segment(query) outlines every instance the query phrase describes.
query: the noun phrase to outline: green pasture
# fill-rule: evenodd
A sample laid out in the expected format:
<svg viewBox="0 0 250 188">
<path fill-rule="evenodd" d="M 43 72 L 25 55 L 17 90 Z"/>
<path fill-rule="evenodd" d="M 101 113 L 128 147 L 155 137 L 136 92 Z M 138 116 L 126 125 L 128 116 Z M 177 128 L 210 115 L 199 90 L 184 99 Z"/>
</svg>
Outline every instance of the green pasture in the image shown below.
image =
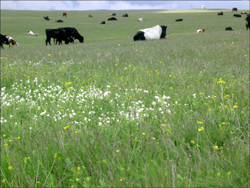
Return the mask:
<svg viewBox="0 0 250 188">
<path fill-rule="evenodd" d="M 224 33 L 226 27 L 231 26 L 236 31 L 245 30 L 245 15 L 242 15 L 242 18 L 237 18 L 233 17 L 234 12 L 230 10 L 192 10 L 192 14 L 188 11 L 183 10 L 181 11 L 115 11 L 67 11 L 68 17 L 62 17 L 63 11 L 31 11 L 1 10 L 1 33 L 10 35 L 23 46 L 32 46 L 45 45 L 45 41 L 46 37 L 45 33 L 45 29 L 63 27 L 75 27 L 79 32 L 85 38 L 85 42 L 115 39 L 121 39 L 125 38 L 132 41 L 133 36 L 138 30 L 158 25 L 170 25 L 167 29 L 167 35 L 182 34 L 193 34 L 196 29 L 205 28 L 206 33 L 216 32 L 220 32 Z M 28 30 L 39 33 L 38 37 L 29 36 L 24 32 Z M 113 12 L 117 13 L 117 21 L 107 21 Z M 217 12 L 221 11 L 225 12 L 223 16 L 217 16 Z M 174 21 L 179 18 L 183 18 L 184 22 L 176 22 Z M 124 18 L 121 16 L 127 12 L 130 17 Z M 49 15 L 50 21 L 46 21 L 42 18 Z M 144 22 L 140 22 L 136 19 L 144 17 Z M 63 23 L 54 22 L 59 19 L 63 19 Z M 101 21 L 106 21 L 105 25 L 100 24 Z M 94 17 L 87 17 L 90 13 Z"/>
<path fill-rule="evenodd" d="M 68 17 L 62 17 L 63 11 L 21 11 L 1 10 L 1 34 L 9 34 L 19 43 L 19 47 L 9 48 L 6 44 L 1 51 L 1 169 L 0 177 L 1 187 L 219 187 L 249 187 L 249 33 L 245 27 L 245 14 L 240 18 L 235 18 L 230 10 L 137 11 L 67 11 Z M 75 27 L 84 38 L 84 44 L 77 41 L 73 44 L 45 45 L 45 28 Z M 168 24 L 166 39 L 134 42 L 133 37 L 137 30 L 155 26 L 159 24 Z M 117 21 L 107 21 L 113 12 L 117 14 Z M 28 36 L 25 31 L 39 32 L 39 36 Z M 200 28 L 205 28 L 205 33 L 193 33 Z M 224 31 L 230 25 L 235 31 Z M 49 16 L 51 21 L 45 21 L 42 16 Z M 56 19 L 63 19 L 65 23 L 56 23 Z M 144 22 L 136 21 L 140 17 L 144 17 Z M 174 22 L 179 18 L 183 18 L 184 22 Z M 223 16 L 216 16 L 221 11 L 225 12 Z M 129 18 L 121 17 L 128 12 Z M 100 21 L 106 21 L 105 25 L 101 25 Z M 90 13 L 93 17 L 89 18 Z"/>
</svg>

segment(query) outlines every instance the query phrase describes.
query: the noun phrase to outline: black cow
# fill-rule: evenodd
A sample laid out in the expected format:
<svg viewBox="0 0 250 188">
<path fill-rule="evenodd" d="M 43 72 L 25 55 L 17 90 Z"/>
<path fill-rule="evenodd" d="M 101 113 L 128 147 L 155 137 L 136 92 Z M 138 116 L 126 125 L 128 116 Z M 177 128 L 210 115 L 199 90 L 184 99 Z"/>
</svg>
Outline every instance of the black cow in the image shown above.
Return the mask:
<svg viewBox="0 0 250 188">
<path fill-rule="evenodd" d="M 0 47 L 4 49 L 3 44 L 7 44 L 8 46 L 9 42 L 8 39 L 5 37 L 8 35 L 4 35 L 0 34 Z"/>
<path fill-rule="evenodd" d="M 223 15 L 223 12 L 220 12 L 216 15 Z"/>
<path fill-rule="evenodd" d="M 63 22 L 64 21 L 60 19 L 55 22 L 61 23 L 59 22 Z"/>
<path fill-rule="evenodd" d="M 114 17 L 113 17 L 112 17 L 107 20 L 109 21 L 113 21 L 118 19 Z"/>
<path fill-rule="evenodd" d="M 241 15 L 239 14 L 235 14 L 232 16 L 237 17 L 241 17 Z"/>
<path fill-rule="evenodd" d="M 128 14 L 125 14 L 121 17 L 128 17 Z"/>
<path fill-rule="evenodd" d="M 44 17 L 45 20 L 48 21 L 50 20 L 48 16 Z"/>
<path fill-rule="evenodd" d="M 83 43 L 84 41 L 84 37 L 80 35 L 76 28 L 72 27 L 66 27 L 62 28 L 58 28 L 58 29 L 62 29 L 65 30 L 67 37 L 68 41 L 74 43 L 74 40 L 77 39 L 78 39 L 80 43 Z"/>
<path fill-rule="evenodd" d="M 182 21 L 184 20 L 182 19 L 176 19 L 175 21 L 177 22 Z"/>
<path fill-rule="evenodd" d="M 249 29 L 250 31 L 250 16 L 248 16 L 245 18 L 246 22 L 246 30 L 248 30 Z"/>
<path fill-rule="evenodd" d="M 233 31 L 232 27 L 226 27 L 225 30 L 228 31 Z"/>
<path fill-rule="evenodd" d="M 163 25 L 156 25 L 156 26 L 151 28 L 141 29 L 135 34 L 133 38 L 135 40 L 133 41 L 144 40 L 148 40 L 161 39 L 165 39 L 166 37 L 166 32 L 167 26 Z"/>
<path fill-rule="evenodd" d="M 103 21 L 99 24 L 105 24 L 105 21 Z"/>
<path fill-rule="evenodd" d="M 68 38 L 65 30 L 64 29 L 60 29 L 61 28 L 57 29 L 47 29 L 45 30 L 46 34 L 46 38 L 47 36 L 45 43 L 46 41 L 46 46 L 48 42 L 51 46 L 51 41 L 50 43 L 51 38 L 57 39 L 55 40 L 59 42 L 59 45 L 62 44 L 63 39 L 64 40 L 66 45 L 67 44 L 69 43 L 69 39 Z"/>
<path fill-rule="evenodd" d="M 111 17 L 112 16 L 116 16 L 116 13 L 112 13 Z"/>
</svg>

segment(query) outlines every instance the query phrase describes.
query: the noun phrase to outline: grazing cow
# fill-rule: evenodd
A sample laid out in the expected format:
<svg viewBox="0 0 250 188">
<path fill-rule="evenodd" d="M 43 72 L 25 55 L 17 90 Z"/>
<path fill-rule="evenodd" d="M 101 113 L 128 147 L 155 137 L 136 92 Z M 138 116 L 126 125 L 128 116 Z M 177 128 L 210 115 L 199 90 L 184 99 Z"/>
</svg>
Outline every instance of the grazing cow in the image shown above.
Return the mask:
<svg viewBox="0 0 250 188">
<path fill-rule="evenodd" d="M 13 47 L 14 46 L 18 47 L 20 45 L 10 36 L 6 36 L 6 38 L 7 38 L 9 43 L 9 47 Z"/>
<path fill-rule="evenodd" d="M 232 11 L 236 11 L 236 13 L 238 9 L 234 7 L 233 9 L 232 7 Z"/>
<path fill-rule="evenodd" d="M 220 12 L 216 15 L 223 15 L 223 12 Z"/>
<path fill-rule="evenodd" d="M 112 16 L 116 16 L 116 13 L 112 13 L 111 17 Z"/>
<path fill-rule="evenodd" d="M 241 17 L 241 15 L 239 14 L 235 14 L 232 16 L 237 17 Z"/>
<path fill-rule="evenodd" d="M 60 19 L 56 21 L 56 22 L 60 23 L 64 21 Z"/>
<path fill-rule="evenodd" d="M 250 16 L 248 16 L 245 18 L 246 22 L 246 30 L 248 30 L 249 29 L 250 31 Z"/>
<path fill-rule="evenodd" d="M 112 17 L 107 20 L 109 21 L 113 21 L 118 19 L 114 17 L 113 17 Z"/>
<path fill-rule="evenodd" d="M 91 15 L 89 15 L 89 17 L 94 17 Z"/>
<path fill-rule="evenodd" d="M 103 21 L 99 24 L 105 24 L 105 21 Z"/>
<path fill-rule="evenodd" d="M 143 18 L 138 18 L 138 21 L 142 21 L 140 22 L 144 21 Z"/>
<path fill-rule="evenodd" d="M 64 11 L 63 16 L 67 17 L 67 13 L 65 12 Z"/>
<path fill-rule="evenodd" d="M 183 21 L 183 19 L 177 19 L 174 21 L 178 22 Z"/>
<path fill-rule="evenodd" d="M 245 11 L 241 12 L 241 14 L 248 14 L 246 13 L 248 12 Z"/>
<path fill-rule="evenodd" d="M 4 49 L 3 44 L 9 44 L 9 42 L 7 38 L 5 37 L 8 35 L 4 35 L 0 34 L 0 47 Z"/>
<path fill-rule="evenodd" d="M 205 29 L 201 28 L 202 29 L 195 30 L 195 33 L 204 33 L 205 31 Z"/>
<path fill-rule="evenodd" d="M 225 30 L 228 31 L 233 31 L 232 27 L 226 27 Z"/>
<path fill-rule="evenodd" d="M 47 29 L 45 30 L 46 36 L 46 46 L 48 42 L 51 46 L 51 41 L 50 43 L 51 38 L 52 38 L 56 39 L 59 43 L 59 45 L 62 44 L 62 40 L 66 41 L 65 42 L 65 44 L 68 44 L 69 43 L 69 39 L 68 38 L 65 30 L 64 29 L 59 29 L 61 28 L 57 29 Z"/>
<path fill-rule="evenodd" d="M 167 26 L 163 25 L 156 25 L 156 26 L 151 28 L 141 29 L 135 34 L 133 38 L 135 40 L 133 41 L 144 40 L 148 40 L 161 39 L 165 39 L 166 35 L 166 32 Z"/>
<path fill-rule="evenodd" d="M 65 30 L 67 39 L 69 40 L 67 41 L 74 43 L 74 40 L 77 39 L 78 39 L 80 43 L 83 43 L 84 41 L 84 37 L 81 35 L 79 33 L 76 28 L 72 27 L 66 27 L 62 28 L 58 28 L 58 29 L 62 29 Z"/>
<path fill-rule="evenodd" d="M 128 17 L 128 14 L 125 14 L 121 17 Z"/>
<path fill-rule="evenodd" d="M 48 21 L 50 20 L 48 16 L 44 17 L 45 20 Z"/>
</svg>

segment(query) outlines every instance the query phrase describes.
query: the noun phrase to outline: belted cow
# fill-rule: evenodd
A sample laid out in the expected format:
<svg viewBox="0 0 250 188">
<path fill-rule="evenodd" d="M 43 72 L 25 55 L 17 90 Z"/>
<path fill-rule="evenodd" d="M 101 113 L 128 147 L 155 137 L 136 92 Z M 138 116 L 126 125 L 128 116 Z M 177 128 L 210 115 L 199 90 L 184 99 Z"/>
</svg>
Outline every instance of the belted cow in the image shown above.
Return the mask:
<svg viewBox="0 0 250 188">
<path fill-rule="evenodd" d="M 167 27 L 166 25 L 157 25 L 151 28 L 141 29 L 135 34 L 133 38 L 135 40 L 133 41 L 144 40 L 148 40 L 161 39 L 165 39 L 166 35 L 166 31 Z"/>
</svg>

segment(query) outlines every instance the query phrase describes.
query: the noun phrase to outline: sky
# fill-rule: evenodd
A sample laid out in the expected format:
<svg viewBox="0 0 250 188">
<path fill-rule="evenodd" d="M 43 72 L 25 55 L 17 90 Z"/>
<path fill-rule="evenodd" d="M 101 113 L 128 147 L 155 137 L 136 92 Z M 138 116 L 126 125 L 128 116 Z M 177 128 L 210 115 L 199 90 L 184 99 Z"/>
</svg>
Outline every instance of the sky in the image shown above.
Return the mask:
<svg viewBox="0 0 250 188">
<path fill-rule="evenodd" d="M 239 9 L 250 10 L 250 4 L 248 0 L 228 1 L 220 0 L 222 1 L 179 1 L 181 0 L 175 1 L 170 1 L 166 0 L 158 1 L 132 1 L 134 0 L 126 1 L 104 1 L 106 0 L 100 1 L 95 1 L 97 0 L 89 1 L 80 0 L 68 1 L 33 1 L 29 0 L 25 1 L 15 0 L 1 0 L 1 9 L 22 10 L 41 10 L 45 11 L 54 10 L 87 10 L 129 10 L 160 9 L 167 10 L 190 9 L 200 9 L 204 4 L 206 9 L 232 9 L 232 7 L 236 7 Z"/>
</svg>

